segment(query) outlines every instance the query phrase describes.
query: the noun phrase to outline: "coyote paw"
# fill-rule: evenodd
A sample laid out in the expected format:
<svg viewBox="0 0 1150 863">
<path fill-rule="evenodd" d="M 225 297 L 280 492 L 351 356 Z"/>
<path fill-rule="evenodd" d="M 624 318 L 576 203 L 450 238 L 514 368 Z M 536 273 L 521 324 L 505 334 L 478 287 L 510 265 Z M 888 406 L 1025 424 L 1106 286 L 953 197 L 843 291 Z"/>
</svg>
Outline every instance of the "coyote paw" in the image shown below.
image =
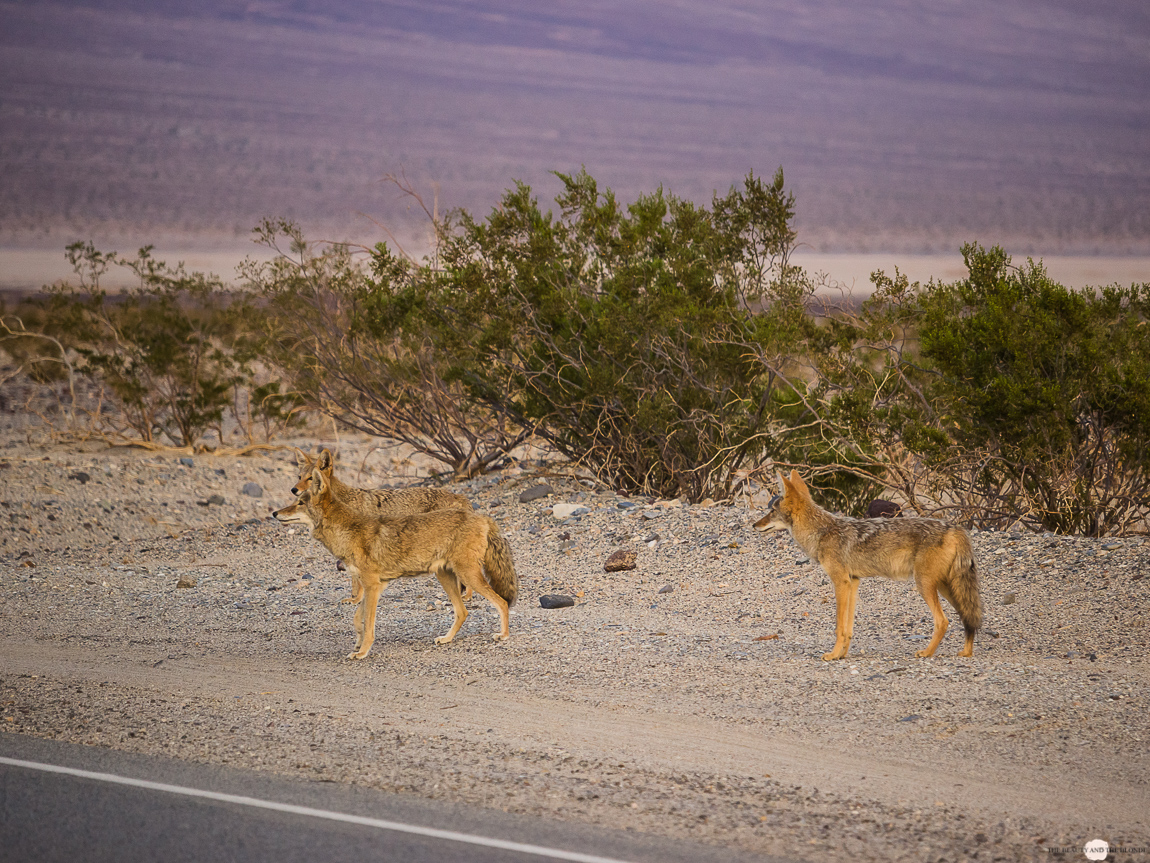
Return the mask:
<svg viewBox="0 0 1150 863">
<path fill-rule="evenodd" d="M 437 637 L 433 640 L 435 644 L 446 644 L 452 642 L 454 637 L 452 636 L 445 635 L 443 636 Z"/>
<path fill-rule="evenodd" d="M 360 598 L 354 597 L 349 597 L 341 598 L 339 601 L 340 604 L 345 604 L 358 603 Z"/>
<path fill-rule="evenodd" d="M 919 658 L 928 658 L 933 655 L 934 651 L 930 649 L 925 649 L 916 651 L 915 656 Z"/>
<path fill-rule="evenodd" d="M 842 659 L 845 655 L 845 653 L 840 655 L 833 651 L 826 653 L 821 657 L 825 661 L 832 661 Z"/>
<path fill-rule="evenodd" d="M 368 651 L 360 651 L 358 650 L 348 654 L 346 658 L 352 660 L 362 660 L 368 655 Z"/>
<path fill-rule="evenodd" d="M 503 641 L 509 639 L 509 634 L 503 634 L 502 632 L 498 632 L 493 634 L 493 640 L 498 641 Z"/>
</svg>

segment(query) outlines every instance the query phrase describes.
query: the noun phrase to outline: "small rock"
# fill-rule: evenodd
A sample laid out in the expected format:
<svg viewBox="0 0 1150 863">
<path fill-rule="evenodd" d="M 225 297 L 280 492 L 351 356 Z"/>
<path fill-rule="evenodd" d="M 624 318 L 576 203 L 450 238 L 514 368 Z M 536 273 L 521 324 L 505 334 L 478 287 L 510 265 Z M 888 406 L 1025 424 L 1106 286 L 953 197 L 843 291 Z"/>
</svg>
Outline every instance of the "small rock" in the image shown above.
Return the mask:
<svg viewBox="0 0 1150 863">
<path fill-rule="evenodd" d="M 1118 542 L 1110 542 L 1102 545 L 1102 549 L 1109 551 L 1118 549 L 1122 548 L 1122 543 Z"/>
<path fill-rule="evenodd" d="M 654 510 L 643 510 L 642 517 L 646 519 L 651 520 L 661 517 L 662 513 Z"/>
<path fill-rule="evenodd" d="M 1003 596 L 1002 603 L 1004 605 L 1010 605 L 1016 603 L 1017 598 L 1015 593 L 1009 593 Z"/>
<path fill-rule="evenodd" d="M 186 589 L 195 588 L 197 585 L 197 579 L 187 576 L 183 576 L 178 579 L 176 586 L 179 589 Z"/>
<path fill-rule="evenodd" d="M 583 515 L 591 511 L 587 508 L 578 504 L 565 503 L 567 504 L 557 504 L 552 509 L 552 514 L 554 518 L 561 521 L 573 516 Z"/>
<path fill-rule="evenodd" d="M 81 484 L 85 484 L 90 481 L 91 477 L 88 473 L 81 471 L 77 471 L 69 475 L 69 479 L 71 479 L 80 482 Z"/>
<path fill-rule="evenodd" d="M 608 557 L 604 564 L 604 570 L 607 572 L 615 572 L 633 570 L 637 568 L 637 555 L 635 551 L 631 550 L 618 550 Z"/>
<path fill-rule="evenodd" d="M 639 505 L 633 501 L 625 500 L 621 500 L 616 503 L 617 508 L 622 509 L 630 509 Z"/>
<path fill-rule="evenodd" d="M 572 607 L 575 605 L 575 598 L 565 595 L 542 595 L 539 600 L 541 608 L 550 609 Z"/>
<path fill-rule="evenodd" d="M 194 466 L 194 460 L 190 457 L 181 457 L 178 461 L 179 464 L 185 466 L 190 467 Z"/>
<path fill-rule="evenodd" d="M 656 592 L 659 594 L 667 594 L 673 592 L 673 585 L 667 584 L 661 588 Z"/>
<path fill-rule="evenodd" d="M 255 498 L 262 498 L 262 488 L 258 483 L 252 482 L 246 482 L 242 488 L 242 494 Z"/>
<path fill-rule="evenodd" d="M 890 518 L 898 517 L 901 513 L 901 506 L 890 501 L 880 499 L 876 499 L 869 504 L 867 511 L 867 519 L 883 517 Z"/>
<path fill-rule="evenodd" d="M 215 468 L 214 471 L 216 475 L 226 478 L 226 470 L 222 468 Z"/>
<path fill-rule="evenodd" d="M 550 495 L 554 493 L 553 487 L 546 483 L 542 483 L 531 487 L 523 491 L 519 496 L 519 502 L 524 503 L 536 500 Z"/>
<path fill-rule="evenodd" d="M 921 715 L 916 714 L 912 714 L 902 718 L 896 721 L 903 722 L 914 721 L 922 718 Z"/>
</svg>

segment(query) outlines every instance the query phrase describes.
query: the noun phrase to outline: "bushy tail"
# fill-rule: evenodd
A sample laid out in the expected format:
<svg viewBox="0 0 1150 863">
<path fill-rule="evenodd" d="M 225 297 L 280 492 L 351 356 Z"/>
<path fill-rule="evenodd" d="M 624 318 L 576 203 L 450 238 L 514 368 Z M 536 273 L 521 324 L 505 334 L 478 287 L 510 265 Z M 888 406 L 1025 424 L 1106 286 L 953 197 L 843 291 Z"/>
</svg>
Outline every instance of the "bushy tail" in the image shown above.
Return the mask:
<svg viewBox="0 0 1150 863">
<path fill-rule="evenodd" d="M 952 562 L 948 580 L 948 586 L 952 602 L 962 621 L 967 634 L 972 635 L 982 626 L 983 614 L 975 563 L 969 539 L 964 535 Z"/>
<path fill-rule="evenodd" d="M 510 545 L 500 532 L 495 522 L 489 520 L 486 552 L 484 560 L 484 567 L 486 578 L 496 593 L 506 601 L 509 607 L 515 603 L 518 592 L 518 578 L 514 565 Z"/>
</svg>

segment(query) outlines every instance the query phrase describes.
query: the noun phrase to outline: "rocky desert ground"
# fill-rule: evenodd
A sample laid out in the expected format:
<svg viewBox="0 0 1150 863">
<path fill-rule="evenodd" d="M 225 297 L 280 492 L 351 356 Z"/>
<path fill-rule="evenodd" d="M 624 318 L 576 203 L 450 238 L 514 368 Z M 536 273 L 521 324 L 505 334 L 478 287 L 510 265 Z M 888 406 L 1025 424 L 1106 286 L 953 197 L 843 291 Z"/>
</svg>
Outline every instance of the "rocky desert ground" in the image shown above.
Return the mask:
<svg viewBox="0 0 1150 863">
<path fill-rule="evenodd" d="M 621 496 L 534 454 L 476 481 L 451 486 L 500 523 L 513 548 L 522 586 L 506 643 L 491 640 L 498 616 L 479 596 L 454 644 L 432 643 L 451 623 L 450 605 L 433 577 L 405 579 L 382 594 L 375 647 L 365 662 L 344 659 L 353 642 L 348 578 L 309 533 L 274 522 L 268 512 L 290 500 L 296 459 L 287 447 L 237 458 L 55 440 L 30 416 L 8 412 L 0 416 L 0 721 L 2 731 L 254 769 L 675 837 L 798 860 L 936 861 L 1082 859 L 1085 842 L 1104 838 L 1118 860 L 1150 857 L 1150 789 L 1147 638 L 1150 544 L 1141 536 L 1099 540 L 1017 532 L 974 533 L 987 619 L 971 659 L 957 659 L 961 628 L 953 628 L 934 659 L 914 658 L 931 631 L 927 609 L 910 584 L 874 580 L 863 585 L 851 655 L 831 664 L 820 659 L 833 641 L 834 607 L 827 578 L 786 535 L 757 535 L 755 501 L 709 506 Z M 426 468 L 377 440 L 329 433 L 285 443 L 338 449 L 340 476 L 365 488 L 428 482 Z M 635 552 L 636 569 L 607 573 L 604 561 L 618 550 Z M 541 595 L 571 596 L 571 607 L 543 609 Z"/>
</svg>

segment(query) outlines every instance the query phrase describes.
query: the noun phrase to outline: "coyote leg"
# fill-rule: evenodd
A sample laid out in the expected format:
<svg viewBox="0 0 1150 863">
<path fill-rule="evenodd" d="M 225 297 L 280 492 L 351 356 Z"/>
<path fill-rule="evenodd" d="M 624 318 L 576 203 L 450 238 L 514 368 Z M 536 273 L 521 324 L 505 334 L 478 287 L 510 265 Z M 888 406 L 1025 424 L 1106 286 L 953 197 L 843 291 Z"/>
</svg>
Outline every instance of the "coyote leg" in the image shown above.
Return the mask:
<svg viewBox="0 0 1150 863">
<path fill-rule="evenodd" d="M 493 635 L 494 640 L 506 640 L 509 636 L 509 607 L 507 603 L 488 583 L 482 571 L 481 567 L 477 565 L 474 569 L 466 571 L 462 569 L 459 570 L 460 580 L 465 584 L 473 588 L 473 590 L 488 599 L 496 608 L 500 616 L 501 626 L 500 631 Z"/>
<path fill-rule="evenodd" d="M 924 658 L 932 656 L 938 647 L 948 628 L 948 621 L 942 610 L 938 594 L 938 587 L 936 583 L 925 583 L 919 582 L 919 589 L 931 612 L 933 619 L 933 632 L 931 642 L 924 648 L 916 652 L 916 657 Z"/>
<path fill-rule="evenodd" d="M 434 573 L 451 601 L 454 613 L 454 622 L 448 633 L 435 639 L 435 644 L 443 644 L 450 643 L 457 634 L 469 614 L 460 595 L 460 580 L 454 572 L 443 569 L 439 569 Z"/>
<path fill-rule="evenodd" d="M 963 649 L 956 655 L 960 657 L 971 657 L 973 652 L 974 632 L 967 632 Z M 939 591 L 943 598 L 953 607 L 958 611 L 958 607 L 954 601 L 950 592 L 944 585 L 939 585 Z"/>
<path fill-rule="evenodd" d="M 352 595 L 338 600 L 342 604 L 359 603 L 363 595 L 363 587 L 358 570 L 354 565 L 346 567 L 351 579 Z"/>
<path fill-rule="evenodd" d="M 379 596 L 389 583 L 389 580 L 376 580 L 375 582 L 365 586 L 362 597 L 356 611 L 355 618 L 355 624 L 357 635 L 355 650 L 346 657 L 350 659 L 362 659 L 367 656 L 374 642 L 375 621 Z"/>
<path fill-rule="evenodd" d="M 857 589 L 858 580 L 850 578 L 849 573 L 842 571 L 829 572 L 834 587 L 836 604 L 836 640 L 832 651 L 823 655 L 823 661 L 830 661 L 844 658 L 848 653 L 853 625 L 852 617 L 854 606 L 854 593 Z M 852 580 L 856 586 L 852 591 Z"/>
</svg>

